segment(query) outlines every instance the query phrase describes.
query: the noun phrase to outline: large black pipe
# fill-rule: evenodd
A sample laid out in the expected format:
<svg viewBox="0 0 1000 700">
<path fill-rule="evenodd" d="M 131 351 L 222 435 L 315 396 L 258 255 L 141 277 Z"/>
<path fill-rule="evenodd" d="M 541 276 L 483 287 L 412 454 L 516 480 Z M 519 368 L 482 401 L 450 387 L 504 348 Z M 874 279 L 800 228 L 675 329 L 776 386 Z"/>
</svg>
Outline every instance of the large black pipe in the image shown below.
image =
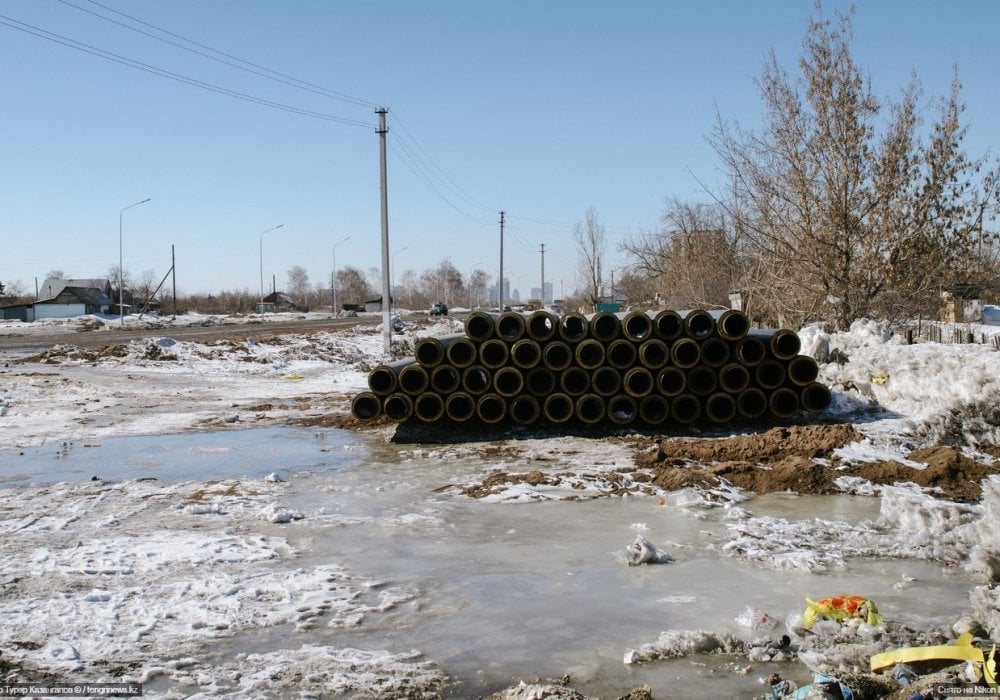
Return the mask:
<svg viewBox="0 0 1000 700">
<path fill-rule="evenodd" d="M 768 346 L 771 355 L 780 360 L 789 360 L 796 356 L 801 350 L 801 341 L 796 333 L 787 329 L 756 329 L 750 331 L 747 337 L 757 337 Z"/>
<path fill-rule="evenodd" d="M 542 351 L 542 363 L 549 369 L 553 371 L 561 371 L 567 368 L 573 362 L 573 353 L 569 345 L 561 341 L 552 341 L 543 346 Z"/>
<path fill-rule="evenodd" d="M 604 363 L 606 353 L 605 346 L 602 342 L 592 338 L 587 338 L 576 345 L 575 352 L 575 357 L 577 365 L 588 370 L 592 370 L 600 366 Z"/>
<path fill-rule="evenodd" d="M 470 340 L 477 344 L 484 342 L 494 336 L 496 331 L 495 326 L 496 315 L 481 311 L 474 311 L 469 314 L 464 323 L 464 329 L 466 334 Z"/>
<path fill-rule="evenodd" d="M 536 310 L 529 315 L 526 322 L 526 331 L 528 336 L 532 339 L 540 343 L 544 343 L 554 338 L 558 330 L 559 318 L 552 313 L 546 310 Z"/>
<path fill-rule="evenodd" d="M 526 333 L 526 325 L 524 316 L 515 312 L 504 312 L 497 317 L 495 321 L 495 327 L 496 335 L 505 342 L 512 344 L 521 338 Z"/>
<path fill-rule="evenodd" d="M 826 386 L 817 382 L 813 382 L 804 386 L 800 390 L 800 400 L 802 408 L 813 413 L 820 413 L 826 410 L 830 405 L 832 401 L 832 395 L 830 389 Z"/>
<path fill-rule="evenodd" d="M 589 320 L 590 333 L 594 339 L 607 344 L 621 335 L 621 322 L 615 314 L 607 312 L 599 312 L 592 315 Z"/>
<path fill-rule="evenodd" d="M 437 337 L 425 337 L 417 340 L 414 346 L 414 357 L 421 366 L 429 369 L 435 367 L 446 359 L 447 348 L 453 343 L 457 342 L 470 344 L 468 337 L 463 334 L 454 334 L 449 336 Z"/>
<path fill-rule="evenodd" d="M 574 397 L 584 395 L 590 388 L 590 374 L 582 368 L 577 366 L 571 366 L 562 372 L 560 376 L 560 386 L 563 392 Z"/>
<path fill-rule="evenodd" d="M 737 407 L 741 415 L 751 419 L 756 418 L 764 414 L 768 408 L 768 400 L 766 395 L 761 390 L 754 388 L 749 388 L 737 394 Z"/>
<path fill-rule="evenodd" d="M 508 399 L 521 393 L 524 387 L 524 380 L 522 372 L 518 369 L 513 367 L 507 366 L 499 369 L 494 373 L 493 384 L 494 390 L 501 396 Z"/>
<path fill-rule="evenodd" d="M 409 358 L 391 363 L 379 365 L 368 374 L 368 385 L 371 392 L 378 396 L 384 396 L 395 392 L 398 384 L 398 374 L 404 368 L 411 365 L 416 364 L 416 359 Z"/>
<path fill-rule="evenodd" d="M 725 391 L 731 393 L 739 393 L 746 389 L 749 385 L 751 377 L 748 370 L 743 365 L 736 363 L 729 363 L 723 367 L 718 371 L 719 385 Z"/>
<path fill-rule="evenodd" d="M 750 336 L 737 341 L 734 346 L 734 355 L 738 362 L 747 366 L 755 366 L 764 360 L 767 354 L 767 345 L 759 338 Z"/>
<path fill-rule="evenodd" d="M 449 364 L 440 364 L 431 371 L 430 378 L 430 383 L 431 389 L 440 394 L 444 395 L 458 390 L 461 386 L 461 375 L 458 369 Z"/>
<path fill-rule="evenodd" d="M 690 424 L 697 420 L 701 413 L 701 404 L 697 397 L 691 394 L 681 394 L 671 400 L 671 416 L 676 422 L 684 424 Z"/>
<path fill-rule="evenodd" d="M 589 324 L 585 316 L 577 312 L 568 312 L 561 315 L 559 319 L 558 332 L 561 339 L 568 343 L 576 343 L 583 340 L 587 337 L 589 330 Z"/>
<path fill-rule="evenodd" d="M 746 314 L 739 310 L 730 309 L 726 310 L 713 310 L 708 313 L 715 319 L 716 329 L 720 337 L 729 341 L 735 341 L 741 339 L 746 336 L 750 329 L 750 321 Z"/>
<path fill-rule="evenodd" d="M 666 421 L 670 413 L 669 401 L 659 394 L 651 394 L 646 396 L 640 401 L 638 410 L 639 418 L 645 423 L 651 425 L 659 425 Z"/>
<path fill-rule="evenodd" d="M 636 363 L 637 355 L 637 346 L 628 340 L 621 338 L 611 342 L 607 347 L 606 355 L 607 363 L 618 369 L 627 369 Z"/>
<path fill-rule="evenodd" d="M 674 365 L 680 368 L 685 369 L 693 367 L 699 363 L 701 359 L 700 345 L 691 338 L 682 338 L 675 341 L 671 349 L 671 358 Z"/>
<path fill-rule="evenodd" d="M 557 381 L 556 376 L 551 370 L 543 367 L 536 367 L 527 372 L 525 379 L 525 385 L 529 393 L 533 395 L 542 397 L 550 394 L 555 390 Z"/>
<path fill-rule="evenodd" d="M 700 309 L 678 311 L 678 313 L 684 318 L 684 332 L 687 336 L 696 340 L 703 340 L 711 335 L 715 330 L 715 320 L 706 310 Z"/>
<path fill-rule="evenodd" d="M 407 394 L 416 395 L 426 391 L 429 385 L 430 377 L 427 369 L 419 364 L 413 364 L 403 368 L 398 375 L 398 387 Z"/>
<path fill-rule="evenodd" d="M 476 408 L 476 414 L 483 423 L 493 424 L 503 420 L 506 414 L 506 405 L 505 400 L 493 393 L 482 395 L 477 401 Z"/>
<path fill-rule="evenodd" d="M 416 397 L 414 401 L 414 415 L 419 419 L 425 422 L 435 422 L 441 419 L 445 412 L 445 406 L 441 396 L 433 392 L 425 392 Z"/>
<path fill-rule="evenodd" d="M 543 414 L 547 420 L 553 423 L 562 423 L 573 417 L 574 409 L 574 402 L 569 396 L 563 393 L 553 393 L 546 398 L 543 405 Z"/>
<path fill-rule="evenodd" d="M 684 320 L 677 311 L 671 310 L 663 310 L 656 313 L 653 323 L 655 336 L 666 342 L 670 342 L 681 336 L 684 331 Z"/>
<path fill-rule="evenodd" d="M 626 372 L 623 378 L 623 383 L 624 391 L 629 395 L 638 398 L 644 397 L 654 389 L 655 385 L 655 381 L 651 372 L 644 367 L 633 367 Z"/>
<path fill-rule="evenodd" d="M 769 397 L 769 407 L 772 414 L 780 418 L 787 418 L 792 416 L 799 408 L 799 399 L 797 394 L 790 389 L 783 387 L 774 390 Z"/>
<path fill-rule="evenodd" d="M 618 370 L 608 366 L 603 366 L 595 369 L 591 376 L 591 390 L 602 396 L 609 396 L 618 392 L 621 387 L 621 376 Z"/>
<path fill-rule="evenodd" d="M 541 410 L 538 402 L 536 398 L 529 395 L 523 394 L 515 397 L 508 402 L 508 412 L 512 419 L 517 423 L 523 425 L 529 425 L 537 422 L 541 414 Z"/>
<path fill-rule="evenodd" d="M 402 393 L 394 393 L 384 398 L 383 403 L 383 410 L 387 418 L 395 422 L 401 422 L 409 418 L 413 415 L 413 402 L 410 396 Z"/>
<path fill-rule="evenodd" d="M 670 351 L 666 343 L 658 339 L 654 338 L 643 342 L 639 347 L 638 352 L 639 362 L 644 366 L 652 370 L 656 370 L 662 367 L 669 361 L 670 355 Z"/>
<path fill-rule="evenodd" d="M 351 412 L 355 419 L 361 422 L 369 422 L 378 418 L 381 414 L 381 409 L 382 405 L 379 396 L 372 392 L 360 392 L 352 399 Z"/>
<path fill-rule="evenodd" d="M 735 402 L 730 394 L 721 392 L 710 395 L 705 402 L 705 413 L 710 420 L 717 423 L 726 423 L 732 420 L 736 415 L 737 408 Z"/>
<path fill-rule="evenodd" d="M 635 399 L 627 395 L 619 394 L 608 399 L 606 411 L 608 419 L 614 423 L 620 425 L 626 425 L 634 421 L 637 415 L 637 405 Z"/>
<path fill-rule="evenodd" d="M 665 396 L 670 397 L 676 396 L 682 393 L 686 386 L 686 375 L 684 371 L 676 367 L 666 367 L 658 372 L 656 379 L 656 383 L 658 391 Z"/>
<path fill-rule="evenodd" d="M 640 343 L 650 338 L 653 333 L 653 319 L 645 312 L 637 311 L 633 311 L 625 314 L 621 320 L 621 327 L 623 335 L 629 340 L 638 343 Z"/>
<path fill-rule="evenodd" d="M 699 396 L 706 396 L 714 392 L 717 387 L 717 379 L 716 372 L 711 368 L 704 365 L 698 365 L 687 370 L 686 386 L 688 391 Z"/>
<path fill-rule="evenodd" d="M 527 338 L 522 338 L 514 343 L 510 351 L 510 357 L 513 364 L 522 369 L 529 369 L 538 365 L 541 360 L 541 349 L 537 341 Z"/>
<path fill-rule="evenodd" d="M 479 360 L 482 365 L 489 369 L 496 369 L 505 365 L 509 359 L 509 345 L 496 337 L 485 341 L 479 346 Z"/>
<path fill-rule="evenodd" d="M 604 419 L 605 415 L 605 403 L 603 398 L 595 394 L 585 394 L 579 397 L 576 401 L 574 414 L 578 420 L 588 424 L 594 424 Z"/>
<path fill-rule="evenodd" d="M 446 346 L 446 351 L 447 361 L 452 365 L 458 368 L 463 369 L 473 364 L 477 359 L 478 354 L 476 345 L 467 337 L 462 337 L 454 340 Z"/>
<path fill-rule="evenodd" d="M 819 369 L 815 360 L 811 357 L 804 355 L 798 355 L 787 362 L 787 371 L 788 379 L 794 384 L 798 386 L 805 386 L 814 382 L 817 378 Z"/>
<path fill-rule="evenodd" d="M 701 342 L 701 358 L 703 363 L 712 367 L 720 367 L 727 363 L 730 357 L 730 348 L 727 342 L 718 337 L 710 337 Z"/>
<path fill-rule="evenodd" d="M 472 395 L 464 392 L 456 392 L 448 396 L 445 401 L 445 408 L 447 416 L 452 420 L 458 422 L 464 422 L 469 420 L 475 415 L 476 407 L 476 401 Z"/>
<path fill-rule="evenodd" d="M 758 387 L 765 390 L 771 390 L 780 386 L 784 383 L 786 375 L 784 365 L 775 360 L 768 359 L 756 366 L 754 373 L 755 381 Z"/>
<path fill-rule="evenodd" d="M 465 392 L 474 395 L 480 395 L 486 393 L 492 385 L 492 376 L 489 370 L 483 366 L 475 365 L 464 370 L 462 374 L 462 387 Z"/>
</svg>

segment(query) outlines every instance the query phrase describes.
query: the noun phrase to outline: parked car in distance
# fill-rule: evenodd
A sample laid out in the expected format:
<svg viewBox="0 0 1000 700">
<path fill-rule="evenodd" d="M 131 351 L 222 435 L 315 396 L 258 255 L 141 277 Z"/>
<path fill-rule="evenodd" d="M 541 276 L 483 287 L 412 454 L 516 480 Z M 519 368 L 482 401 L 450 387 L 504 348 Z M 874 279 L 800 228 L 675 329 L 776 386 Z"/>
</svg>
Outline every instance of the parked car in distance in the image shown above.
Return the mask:
<svg viewBox="0 0 1000 700">
<path fill-rule="evenodd" d="M 446 305 L 440 302 L 437 302 L 431 306 L 429 313 L 432 316 L 443 316 L 448 314 L 448 309 Z"/>
</svg>

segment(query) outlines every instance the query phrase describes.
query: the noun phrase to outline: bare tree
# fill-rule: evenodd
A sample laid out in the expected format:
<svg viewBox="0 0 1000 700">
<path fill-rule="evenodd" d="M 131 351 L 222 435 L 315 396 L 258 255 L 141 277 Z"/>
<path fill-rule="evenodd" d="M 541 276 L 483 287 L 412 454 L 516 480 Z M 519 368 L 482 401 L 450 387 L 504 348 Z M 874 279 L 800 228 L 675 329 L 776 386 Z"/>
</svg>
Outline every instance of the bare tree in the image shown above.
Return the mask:
<svg viewBox="0 0 1000 700">
<path fill-rule="evenodd" d="M 291 298 L 300 304 L 309 304 L 311 300 L 310 295 L 312 290 L 307 270 L 300 265 L 295 265 L 287 271 L 288 283 L 287 292 Z"/>
<path fill-rule="evenodd" d="M 337 270 L 338 303 L 360 304 L 374 298 L 376 294 L 362 271 L 352 266 L 346 266 Z"/>
<path fill-rule="evenodd" d="M 918 135 L 920 86 L 915 78 L 904 88 L 900 102 L 880 102 L 850 54 L 851 13 L 824 20 L 817 4 L 817 17 L 810 18 L 797 81 L 788 76 L 772 54 L 758 83 L 766 112 L 764 126 L 758 133 L 724 122 L 720 115 L 710 139 L 728 177 L 729 191 L 718 198 L 756 256 L 745 281 L 758 310 L 790 324 L 831 314 L 841 329 L 860 316 L 899 317 L 932 303 L 933 288 L 954 282 L 959 260 L 968 253 L 970 241 L 982 231 L 982 217 L 995 198 L 995 174 L 977 175 L 984 162 L 966 158 L 960 146 L 965 132 L 958 119 L 961 109 L 956 78 L 949 98 L 943 100 L 927 146 Z"/>
<path fill-rule="evenodd" d="M 673 308 L 719 307 L 728 304 L 728 292 L 740 285 L 744 266 L 740 253 L 740 240 L 723 207 L 715 203 L 688 202 L 677 198 L 668 198 L 661 218 L 662 230 L 643 233 L 622 243 L 620 249 L 630 255 L 632 274 L 647 277 L 663 305 Z"/>
<path fill-rule="evenodd" d="M 593 207 L 588 207 L 583 221 L 579 221 L 575 224 L 573 234 L 578 256 L 578 273 L 581 290 L 588 303 L 592 305 L 600 301 L 601 293 L 603 260 L 606 254 L 606 236 L 604 226 L 601 222 L 597 210 Z"/>
</svg>

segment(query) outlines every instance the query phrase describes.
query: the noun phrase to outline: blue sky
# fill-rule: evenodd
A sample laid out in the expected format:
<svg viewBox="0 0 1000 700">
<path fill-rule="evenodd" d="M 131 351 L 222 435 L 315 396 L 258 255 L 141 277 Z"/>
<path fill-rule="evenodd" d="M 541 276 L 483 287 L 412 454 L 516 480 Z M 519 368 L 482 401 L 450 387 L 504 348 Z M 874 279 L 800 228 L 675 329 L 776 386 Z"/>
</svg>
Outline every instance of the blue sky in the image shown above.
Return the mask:
<svg viewBox="0 0 1000 700">
<path fill-rule="evenodd" d="M 284 288 L 291 266 L 305 266 L 313 283 L 329 280 L 335 248 L 337 266 L 377 267 L 381 265 L 376 104 L 389 108 L 389 226 L 395 276 L 436 266 L 446 256 L 463 274 L 479 267 L 495 277 L 499 255 L 498 211 L 507 211 L 504 268 L 513 285 L 525 292 L 541 280 L 539 245 L 545 243 L 545 276 L 560 297 L 577 286 L 572 227 L 593 206 L 607 227 L 610 259 L 621 265 L 617 241 L 657 226 L 666 197 L 703 198 L 697 179 L 714 184 L 717 160 L 705 140 L 716 114 L 754 127 L 762 106 L 754 83 L 770 50 L 794 72 L 812 1 L 617 2 L 469 1 L 174 0 L 158 2 L 125 0 L 0 0 L 0 22 L 22 23 L 192 79 L 348 123 L 266 107 L 139 71 L 0 24 L 0 281 L 21 281 L 29 291 L 52 268 L 77 277 L 101 276 L 118 263 L 120 210 L 149 196 L 153 200 L 124 213 L 125 268 L 165 275 L 175 245 L 179 291 L 259 290 L 261 231 L 284 224 L 263 237 L 263 276 Z M 870 74 L 876 95 L 895 98 L 914 70 L 924 85 L 928 119 L 932 98 L 947 93 L 953 65 L 958 63 L 970 130 L 967 149 L 974 156 L 997 147 L 1000 3 L 990 0 L 860 0 L 854 20 L 854 57 Z M 353 98 L 341 100 L 274 82 L 178 49 L 89 14 L 95 12 L 163 37 L 113 10 L 277 72 Z M 850 4 L 827 1 L 826 15 Z"/>
</svg>

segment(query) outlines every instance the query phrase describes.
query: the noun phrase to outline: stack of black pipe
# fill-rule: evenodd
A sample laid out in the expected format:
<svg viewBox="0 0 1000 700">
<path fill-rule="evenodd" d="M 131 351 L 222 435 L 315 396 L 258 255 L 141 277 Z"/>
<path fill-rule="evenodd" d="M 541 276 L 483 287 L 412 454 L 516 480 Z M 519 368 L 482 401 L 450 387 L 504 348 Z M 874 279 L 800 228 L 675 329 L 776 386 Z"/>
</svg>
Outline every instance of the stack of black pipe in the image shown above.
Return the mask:
<svg viewBox="0 0 1000 700">
<path fill-rule="evenodd" d="M 597 313 L 589 317 L 573 312 L 559 316 L 544 310 L 527 315 L 509 311 L 498 315 L 477 311 L 467 316 L 462 334 L 419 339 L 414 348 L 414 357 L 377 367 L 368 376 L 369 391 L 359 393 L 352 401 L 352 415 L 362 422 L 383 417 L 399 422 L 415 419 L 429 424 L 443 420 L 492 424 L 508 421 L 521 425 L 578 423 L 620 426 L 636 423 L 650 426 L 689 425 L 699 422 L 721 424 L 746 419 L 789 419 L 800 410 L 821 413 L 832 401 L 829 389 L 817 381 L 818 367 L 812 358 L 801 354 L 798 334 L 786 329 L 751 329 L 747 316 L 739 311 L 697 311 L 630 312 L 625 314 Z"/>
</svg>

